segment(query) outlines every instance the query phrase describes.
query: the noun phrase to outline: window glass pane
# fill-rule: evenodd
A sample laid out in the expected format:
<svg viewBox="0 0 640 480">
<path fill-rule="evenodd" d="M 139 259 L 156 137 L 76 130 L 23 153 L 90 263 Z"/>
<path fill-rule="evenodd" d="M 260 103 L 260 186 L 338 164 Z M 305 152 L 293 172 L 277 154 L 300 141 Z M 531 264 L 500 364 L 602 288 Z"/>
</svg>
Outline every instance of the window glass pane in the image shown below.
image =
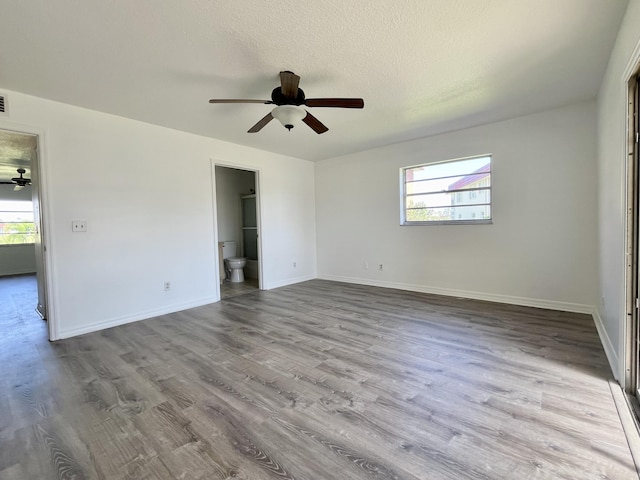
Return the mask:
<svg viewBox="0 0 640 480">
<path fill-rule="evenodd" d="M 408 210 L 406 215 L 407 217 L 407 221 L 443 221 L 452 220 L 452 213 L 450 207 L 440 207 L 436 208 L 425 208 Z"/>
<path fill-rule="evenodd" d="M 0 201 L 0 245 L 5 244 L 15 244 L 34 243 L 35 239 L 35 229 L 32 201 Z"/>
<path fill-rule="evenodd" d="M 407 181 L 439 178 L 457 176 L 469 174 L 485 166 L 490 164 L 491 157 L 487 156 L 469 159 L 426 165 L 410 168 L 406 170 L 407 177 Z"/>
<path fill-rule="evenodd" d="M 32 212 L 33 210 L 32 202 L 28 200 L 14 201 L 0 200 L 0 212 L 5 211 L 15 211 L 28 212 Z"/>
<path fill-rule="evenodd" d="M 404 183 L 404 222 L 410 222 L 449 221 L 447 222 L 483 220 L 491 219 L 491 156 L 483 156 L 474 158 L 423 165 L 404 169 L 403 179 Z"/>
<path fill-rule="evenodd" d="M 490 204 L 490 190 L 470 190 L 466 191 L 427 194 L 419 195 L 415 195 L 407 197 L 407 209 L 427 207 L 441 207 L 461 205 L 480 204 Z"/>
<path fill-rule="evenodd" d="M 452 206 L 459 205 L 482 204 L 490 204 L 491 198 L 491 190 L 470 190 L 468 191 L 464 191 L 453 194 L 453 199 L 451 203 Z"/>
<path fill-rule="evenodd" d="M 490 186 L 490 172 L 481 173 L 436 179 L 415 181 L 407 183 L 406 188 L 406 193 L 409 194 L 456 190 L 477 188 Z"/>
<path fill-rule="evenodd" d="M 0 222 L 33 222 L 33 212 L 14 212 L 0 211 Z"/>
<path fill-rule="evenodd" d="M 452 215 L 455 220 L 483 220 L 491 218 L 490 211 L 490 206 L 486 205 L 475 205 L 477 206 L 472 206 L 452 207 Z"/>
<path fill-rule="evenodd" d="M 453 194 L 449 193 L 437 193 L 435 194 L 430 194 L 418 195 L 407 197 L 407 208 L 433 207 L 448 206 L 452 205 L 452 198 Z"/>
<path fill-rule="evenodd" d="M 418 222 L 425 221 L 454 221 L 477 220 L 485 220 L 490 219 L 490 206 L 486 205 L 447 207 L 423 208 L 407 210 L 407 221 L 414 221 Z"/>
</svg>

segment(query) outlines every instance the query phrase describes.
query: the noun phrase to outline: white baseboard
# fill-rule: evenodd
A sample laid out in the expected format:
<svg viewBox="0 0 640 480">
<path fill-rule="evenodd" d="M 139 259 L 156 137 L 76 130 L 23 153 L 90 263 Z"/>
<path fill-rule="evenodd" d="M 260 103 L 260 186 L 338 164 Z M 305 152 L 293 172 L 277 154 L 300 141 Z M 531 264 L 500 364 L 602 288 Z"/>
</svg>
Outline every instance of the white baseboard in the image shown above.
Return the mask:
<svg viewBox="0 0 640 480">
<path fill-rule="evenodd" d="M 265 290 L 269 290 L 281 287 L 303 282 L 313 280 L 319 277 L 315 275 L 306 275 L 304 276 L 291 278 L 283 280 L 277 282 L 273 282 L 269 283 L 262 288 Z"/>
<path fill-rule="evenodd" d="M 212 297 L 205 297 L 196 300 L 179 304 L 174 304 L 158 309 L 145 311 L 132 315 L 110 319 L 99 322 L 70 329 L 64 329 L 59 331 L 56 340 L 77 336 L 121 325 L 151 318 L 158 316 L 176 312 L 205 305 L 219 301 L 219 299 Z"/>
<path fill-rule="evenodd" d="M 487 301 L 555 310 L 579 313 L 592 314 L 593 310 L 593 306 L 589 305 L 573 303 L 504 295 L 481 292 L 459 290 L 428 286 L 370 280 L 360 278 L 344 277 L 332 275 L 321 275 L 317 278 L 328 280 L 397 289 L 448 296 Z"/>
<path fill-rule="evenodd" d="M 36 272 L 33 269 L 29 268 L 27 269 L 20 269 L 7 272 L 4 272 L 0 273 L 0 277 L 9 276 L 15 276 L 19 275 L 34 274 L 35 276 Z"/>
<path fill-rule="evenodd" d="M 614 347 L 604 325 L 597 309 L 598 308 L 593 307 L 592 316 L 597 330 L 606 355 L 610 365 L 614 378 L 618 381 L 620 381 L 620 374 L 623 372 L 619 372 L 619 360 Z"/>
</svg>

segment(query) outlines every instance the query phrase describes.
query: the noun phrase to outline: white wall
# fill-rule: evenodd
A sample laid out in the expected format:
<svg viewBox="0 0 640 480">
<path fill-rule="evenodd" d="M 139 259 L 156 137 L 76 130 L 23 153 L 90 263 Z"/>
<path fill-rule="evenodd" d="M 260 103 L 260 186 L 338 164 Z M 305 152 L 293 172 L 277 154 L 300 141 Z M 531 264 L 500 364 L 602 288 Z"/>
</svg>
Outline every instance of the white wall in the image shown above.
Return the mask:
<svg viewBox="0 0 640 480">
<path fill-rule="evenodd" d="M 601 300 L 598 304 L 598 313 L 602 322 L 600 332 L 615 374 L 620 382 L 624 380 L 623 367 L 625 308 L 625 205 L 626 79 L 625 74 L 633 58 L 637 62 L 640 37 L 640 0 L 631 0 L 629 4 L 598 95 L 598 120 L 597 124 L 599 193 L 599 283 Z"/>
<path fill-rule="evenodd" d="M 36 272 L 35 255 L 35 248 L 33 244 L 22 245 L 18 244 L 16 245 L 0 245 L 0 276 L 34 273 Z"/>
<path fill-rule="evenodd" d="M 597 226 L 595 118 L 595 103 L 589 102 L 501 122 L 385 147 L 316 163 L 316 192 L 318 244 L 318 273 L 324 278 L 552 308 L 590 312 L 597 296 Z M 399 226 L 399 169 L 405 166 L 488 153 L 493 154 L 493 225 Z M 369 262 L 369 270 L 363 268 L 363 262 Z M 383 264 L 384 271 L 378 271 L 378 264 Z"/>
<path fill-rule="evenodd" d="M 0 184 L 0 200 L 19 201 L 32 201 L 32 189 L 30 185 L 26 186 L 22 189 L 17 191 L 14 190 L 15 186 L 6 184 Z"/>
<path fill-rule="evenodd" d="M 0 128 L 20 129 L 20 125 L 41 130 L 41 155 L 45 216 L 50 268 L 50 314 L 55 326 L 53 338 L 61 338 L 211 302 L 216 301 L 217 247 L 214 236 L 211 159 L 259 170 L 261 180 L 263 213 L 262 224 L 264 265 L 263 288 L 269 288 L 315 277 L 314 166 L 308 162 L 25 95 L 5 90 L 12 105 L 10 118 L 0 120 Z M 87 233 L 71 233 L 71 220 L 87 220 Z M 299 257 L 297 270 L 289 265 L 291 254 Z M 172 291 L 163 291 L 164 280 L 171 281 Z"/>
</svg>

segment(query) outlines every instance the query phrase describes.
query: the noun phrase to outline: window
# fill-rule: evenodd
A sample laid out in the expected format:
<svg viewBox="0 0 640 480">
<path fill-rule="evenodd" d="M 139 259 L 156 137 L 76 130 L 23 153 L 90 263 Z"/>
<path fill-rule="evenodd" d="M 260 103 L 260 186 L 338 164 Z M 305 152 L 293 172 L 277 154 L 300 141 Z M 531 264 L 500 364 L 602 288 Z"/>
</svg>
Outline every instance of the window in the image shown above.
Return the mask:
<svg viewBox="0 0 640 480">
<path fill-rule="evenodd" d="M 450 224 L 491 223 L 491 155 L 480 156 L 401 168 L 401 186 L 402 192 L 401 225 Z"/>
<path fill-rule="evenodd" d="M 17 244 L 27 244 L 34 243 L 35 239 L 35 229 L 32 201 L 12 201 L 0 200 L 0 245 Z"/>
</svg>

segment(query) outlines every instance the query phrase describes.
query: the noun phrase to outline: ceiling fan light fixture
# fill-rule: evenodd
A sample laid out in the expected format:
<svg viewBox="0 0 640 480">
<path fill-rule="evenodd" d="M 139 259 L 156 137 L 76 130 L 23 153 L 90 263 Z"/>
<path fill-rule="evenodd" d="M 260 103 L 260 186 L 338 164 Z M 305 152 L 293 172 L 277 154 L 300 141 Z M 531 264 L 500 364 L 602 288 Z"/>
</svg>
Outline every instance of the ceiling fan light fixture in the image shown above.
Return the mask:
<svg viewBox="0 0 640 480">
<path fill-rule="evenodd" d="M 284 127 L 290 131 L 294 126 L 300 123 L 307 113 L 303 108 L 297 106 L 291 105 L 283 105 L 281 106 L 276 106 L 271 113 L 272 116 L 280 121 Z"/>
<path fill-rule="evenodd" d="M 17 184 L 14 188 L 13 190 L 15 191 L 19 191 L 23 189 L 26 185 L 22 184 Z"/>
</svg>

